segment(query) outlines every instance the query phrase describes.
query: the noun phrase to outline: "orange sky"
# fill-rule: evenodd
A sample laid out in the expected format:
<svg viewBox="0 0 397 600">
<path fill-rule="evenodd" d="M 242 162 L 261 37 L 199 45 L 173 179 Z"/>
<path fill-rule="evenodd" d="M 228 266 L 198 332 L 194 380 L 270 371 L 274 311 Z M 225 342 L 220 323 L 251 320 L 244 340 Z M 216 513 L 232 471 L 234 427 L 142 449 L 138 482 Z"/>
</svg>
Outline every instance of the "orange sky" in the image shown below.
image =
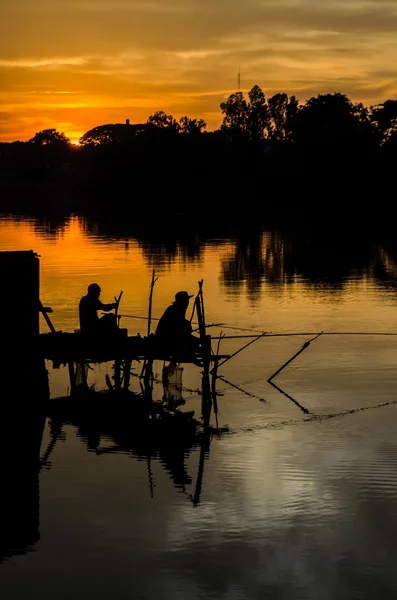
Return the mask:
<svg viewBox="0 0 397 600">
<path fill-rule="evenodd" d="M 397 97 L 395 58 L 397 54 L 397 4 L 392 0 L 243 0 L 89 0 L 0 0 L 0 141 L 26 140 L 42 129 L 54 127 L 74 140 L 96 125 L 126 121 L 141 122 L 157 110 L 164 110 L 179 119 L 182 115 L 204 118 L 211 130 L 221 123 L 220 102 L 237 88 L 237 73 L 241 67 L 241 89 L 247 90 L 257 83 L 268 96 L 278 92 L 296 95 L 301 102 L 318 93 L 339 91 L 367 105 Z"/>
</svg>

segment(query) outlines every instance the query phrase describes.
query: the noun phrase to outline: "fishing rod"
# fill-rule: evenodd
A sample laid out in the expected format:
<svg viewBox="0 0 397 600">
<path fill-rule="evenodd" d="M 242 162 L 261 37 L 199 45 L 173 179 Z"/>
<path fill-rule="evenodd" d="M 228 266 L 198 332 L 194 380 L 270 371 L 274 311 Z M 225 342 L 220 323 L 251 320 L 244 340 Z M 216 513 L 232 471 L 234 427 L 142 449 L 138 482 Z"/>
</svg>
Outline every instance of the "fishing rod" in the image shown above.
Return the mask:
<svg viewBox="0 0 397 600">
<path fill-rule="evenodd" d="M 145 316 L 141 316 L 129 315 L 124 314 L 118 316 L 125 318 L 140 319 L 145 320 L 149 320 L 149 317 Z M 150 320 L 154 320 L 159 321 L 160 319 L 158 318 L 150 317 Z"/>
<path fill-rule="evenodd" d="M 260 331 L 256 332 L 255 330 L 251 329 L 233 326 L 228 326 L 223 323 L 212 323 L 204 326 L 207 328 L 214 327 L 222 327 L 226 329 L 230 329 L 240 331 L 245 331 L 250 332 L 254 334 L 259 335 Z M 133 319 L 148 320 L 148 316 L 141 316 L 135 315 L 123 314 L 118 316 L 120 317 Z M 151 318 L 152 321 L 158 321 L 161 319 L 152 317 Z M 193 325 L 198 325 L 198 322 L 192 322 Z M 193 331 L 199 331 L 197 329 Z M 212 338 L 215 339 L 220 339 L 218 338 Z M 238 337 L 240 336 L 235 336 Z"/>
<path fill-rule="evenodd" d="M 135 319 L 148 320 L 148 317 L 144 316 L 127 315 L 123 314 L 124 315 L 119 315 L 119 317 Z M 211 324 L 206 324 L 205 327 L 207 328 L 224 326 L 224 324 L 222 323 L 213 323 Z M 159 321 L 160 319 L 158 318 L 150 317 L 151 322 L 152 321 Z M 193 322 L 193 325 L 199 325 L 199 323 L 197 322 Z M 198 332 L 198 329 L 193 330 Z M 251 331 L 253 330 L 249 330 L 247 331 Z"/>
<path fill-rule="evenodd" d="M 397 332 L 294 332 L 292 333 L 267 333 L 262 335 L 262 337 L 280 337 L 303 336 L 328 335 L 362 335 L 385 336 L 397 336 Z M 213 336 L 212 339 L 248 339 L 257 338 L 259 335 L 237 335 L 233 336 Z"/>
</svg>

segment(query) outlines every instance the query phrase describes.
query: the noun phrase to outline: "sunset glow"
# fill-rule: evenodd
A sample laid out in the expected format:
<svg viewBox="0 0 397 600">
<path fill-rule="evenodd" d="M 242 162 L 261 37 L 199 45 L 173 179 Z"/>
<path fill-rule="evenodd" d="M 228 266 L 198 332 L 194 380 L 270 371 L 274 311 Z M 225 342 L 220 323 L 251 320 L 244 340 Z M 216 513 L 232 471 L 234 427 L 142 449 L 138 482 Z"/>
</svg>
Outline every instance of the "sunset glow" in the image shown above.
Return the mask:
<svg viewBox="0 0 397 600">
<path fill-rule="evenodd" d="M 155 0 L 146 4 L 135 0 L 35 0 L 2 0 L 0 11 L 0 72 L 2 108 L 0 115 L 0 141 L 26 140 L 42 129 L 53 128 L 63 132 L 75 143 L 89 129 L 101 124 L 123 122 L 142 122 L 159 109 L 178 117 L 185 115 L 206 120 L 209 130 L 218 127 L 221 121 L 220 103 L 237 89 L 237 74 L 241 68 L 241 89 L 245 91 L 257 83 L 268 96 L 281 92 L 297 96 L 302 103 L 314 94 L 339 91 L 367 105 L 397 97 L 397 89 L 395 68 L 397 9 L 391 1 L 333 0 L 320 4 L 314 0 L 272 0 L 240 2 L 221 0 L 215 3 L 207 0 Z"/>
</svg>

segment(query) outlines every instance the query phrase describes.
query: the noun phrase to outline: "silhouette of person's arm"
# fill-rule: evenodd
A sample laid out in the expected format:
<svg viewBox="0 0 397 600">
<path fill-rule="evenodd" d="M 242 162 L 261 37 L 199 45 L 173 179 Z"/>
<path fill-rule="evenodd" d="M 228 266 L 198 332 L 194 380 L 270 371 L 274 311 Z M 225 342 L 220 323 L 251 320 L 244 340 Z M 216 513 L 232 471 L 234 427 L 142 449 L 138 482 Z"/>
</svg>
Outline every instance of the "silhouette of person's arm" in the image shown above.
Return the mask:
<svg viewBox="0 0 397 600">
<path fill-rule="evenodd" d="M 105 312 L 108 312 L 116 308 L 117 306 L 117 302 L 106 304 L 102 303 L 99 299 L 98 302 L 98 310 L 101 310 Z"/>
</svg>

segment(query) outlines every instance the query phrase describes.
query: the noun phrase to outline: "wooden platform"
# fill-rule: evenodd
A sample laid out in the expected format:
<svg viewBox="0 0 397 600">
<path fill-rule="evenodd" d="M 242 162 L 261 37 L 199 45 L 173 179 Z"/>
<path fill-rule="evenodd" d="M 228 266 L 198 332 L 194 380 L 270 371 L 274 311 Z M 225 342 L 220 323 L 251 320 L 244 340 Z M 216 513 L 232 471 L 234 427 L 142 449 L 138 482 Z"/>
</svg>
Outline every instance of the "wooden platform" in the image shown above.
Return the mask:
<svg viewBox="0 0 397 600">
<path fill-rule="evenodd" d="M 151 360 L 172 361 L 180 363 L 193 363 L 195 356 L 184 354 L 173 356 L 158 351 L 154 334 L 148 337 L 134 336 L 128 336 L 128 329 L 119 329 L 116 334 L 96 339 L 86 337 L 78 332 L 71 333 L 63 332 L 40 334 L 39 339 L 39 346 L 42 357 L 53 362 L 54 368 L 71 363 L 100 363 L 118 360 L 125 361 L 139 361 Z M 229 358 L 229 355 L 213 355 L 210 351 L 210 336 L 207 336 L 209 345 L 208 362 L 213 362 Z M 196 359 L 203 360 L 202 356 L 196 355 Z"/>
</svg>

